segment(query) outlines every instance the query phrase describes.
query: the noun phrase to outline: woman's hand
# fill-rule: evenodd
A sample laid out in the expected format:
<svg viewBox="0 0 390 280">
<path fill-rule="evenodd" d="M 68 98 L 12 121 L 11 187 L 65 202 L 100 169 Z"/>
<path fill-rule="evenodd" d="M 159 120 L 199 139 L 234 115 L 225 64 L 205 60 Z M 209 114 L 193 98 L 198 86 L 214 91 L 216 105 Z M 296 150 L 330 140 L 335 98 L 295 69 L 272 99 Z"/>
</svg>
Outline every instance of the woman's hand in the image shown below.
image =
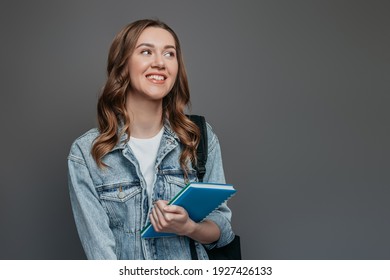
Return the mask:
<svg viewBox="0 0 390 280">
<path fill-rule="evenodd" d="M 203 244 L 208 244 L 217 241 L 221 235 L 219 227 L 211 220 L 205 220 L 199 223 L 195 223 L 192 219 L 190 219 L 186 210 L 180 206 L 174 205 L 168 205 L 168 202 L 164 200 L 160 200 L 155 202 L 154 206 L 150 215 L 150 220 L 156 232 L 167 232 L 187 236 Z"/>
<path fill-rule="evenodd" d="M 189 218 L 187 211 L 183 208 L 179 206 L 175 205 L 168 205 L 168 201 L 163 200 L 159 200 L 155 202 L 155 203 L 150 215 L 150 220 L 156 232 L 165 232 L 174 233 L 180 235 L 184 235 L 188 236 L 194 231 L 197 225 L 194 221 Z"/>
</svg>

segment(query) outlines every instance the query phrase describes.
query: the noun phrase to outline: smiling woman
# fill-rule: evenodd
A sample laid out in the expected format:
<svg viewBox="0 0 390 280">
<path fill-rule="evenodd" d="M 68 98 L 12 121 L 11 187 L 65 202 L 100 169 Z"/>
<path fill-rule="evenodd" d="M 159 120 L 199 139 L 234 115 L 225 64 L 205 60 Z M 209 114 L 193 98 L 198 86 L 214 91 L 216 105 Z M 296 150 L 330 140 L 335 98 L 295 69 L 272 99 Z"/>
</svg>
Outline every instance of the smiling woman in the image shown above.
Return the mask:
<svg viewBox="0 0 390 280">
<path fill-rule="evenodd" d="M 128 105 L 134 107 L 138 107 L 136 103 L 140 99 L 150 99 L 151 101 L 162 100 L 171 90 L 175 82 L 178 70 L 178 62 L 176 58 L 176 51 L 174 39 L 170 33 L 164 29 L 153 27 L 148 27 L 143 31 L 136 44 L 137 45 L 129 60 L 128 65 L 132 87 L 128 95 L 129 100 Z M 163 109 L 159 105 L 157 109 Z"/>
<path fill-rule="evenodd" d="M 187 78 L 178 38 L 172 29 L 161 21 L 149 20 L 139 20 L 123 28 L 114 39 L 109 52 L 106 83 L 98 102 L 98 115 L 99 127 L 89 131 L 74 141 L 68 159 L 70 196 L 75 220 L 80 238 L 88 259 L 191 259 L 190 240 L 195 240 L 197 259 L 208 259 L 205 248 L 221 247 L 232 241 L 234 237 L 230 224 L 231 212 L 227 205 L 223 204 L 209 215 L 204 221 L 197 223 L 190 219 L 185 209 L 178 206 L 168 206 L 166 202 L 176 195 L 189 182 L 197 181 L 196 164 L 196 151 L 200 138 L 200 132 L 197 126 L 183 113 L 190 100 Z M 207 124 L 208 158 L 204 182 L 225 183 L 219 142 L 211 127 Z M 175 237 L 167 237 L 148 239 L 141 238 L 141 230 L 149 221 L 156 231 L 175 233 Z"/>
</svg>

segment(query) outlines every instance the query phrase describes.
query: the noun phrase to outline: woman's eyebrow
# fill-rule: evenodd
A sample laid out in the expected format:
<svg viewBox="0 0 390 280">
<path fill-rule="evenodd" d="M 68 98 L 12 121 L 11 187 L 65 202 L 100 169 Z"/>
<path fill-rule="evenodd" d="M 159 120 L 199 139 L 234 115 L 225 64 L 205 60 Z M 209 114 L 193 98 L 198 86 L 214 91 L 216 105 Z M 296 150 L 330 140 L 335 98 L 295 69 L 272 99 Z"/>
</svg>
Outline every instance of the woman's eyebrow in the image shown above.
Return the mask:
<svg viewBox="0 0 390 280">
<path fill-rule="evenodd" d="M 140 47 L 144 47 L 155 48 L 155 45 L 148 43 L 143 43 L 139 44 L 136 48 L 136 49 Z M 176 49 L 175 46 L 171 45 L 166 45 L 165 44 L 164 49 L 168 49 L 171 48 Z"/>
</svg>

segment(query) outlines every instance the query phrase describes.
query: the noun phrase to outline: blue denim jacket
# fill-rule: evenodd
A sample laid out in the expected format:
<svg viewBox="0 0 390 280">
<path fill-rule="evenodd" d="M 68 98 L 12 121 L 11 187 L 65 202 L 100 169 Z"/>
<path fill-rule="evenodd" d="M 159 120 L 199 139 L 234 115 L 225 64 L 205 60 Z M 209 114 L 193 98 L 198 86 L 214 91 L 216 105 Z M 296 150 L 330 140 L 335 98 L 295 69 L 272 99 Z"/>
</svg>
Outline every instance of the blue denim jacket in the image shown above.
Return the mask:
<svg viewBox="0 0 390 280">
<path fill-rule="evenodd" d="M 118 144 L 102 160 L 110 167 L 103 169 L 99 169 L 91 155 L 91 149 L 93 142 L 99 134 L 98 129 L 92 129 L 77 139 L 72 145 L 68 158 L 69 192 L 75 221 L 82 245 L 88 259 L 191 259 L 189 245 L 189 237 L 179 236 L 148 239 L 141 238 L 140 232 L 149 221 L 149 215 L 150 207 L 147 196 L 145 182 L 140 170 L 139 164 L 126 140 L 126 135 L 123 135 Z M 181 151 L 180 141 L 176 134 L 172 131 L 168 122 L 166 122 L 156 161 L 156 180 L 151 200 L 169 200 L 174 196 L 186 185 L 179 162 L 179 158 Z M 207 171 L 204 178 L 205 182 L 225 183 L 219 141 L 208 123 L 208 152 Z M 223 246 L 229 243 L 234 237 L 230 224 L 231 212 L 227 205 L 223 204 L 206 218 L 213 221 L 220 227 L 221 235 L 219 240 L 206 246 L 210 248 Z M 195 241 L 198 259 L 209 259 L 203 247 Z M 191 167 L 188 176 L 189 181 L 197 181 L 196 171 Z"/>
</svg>

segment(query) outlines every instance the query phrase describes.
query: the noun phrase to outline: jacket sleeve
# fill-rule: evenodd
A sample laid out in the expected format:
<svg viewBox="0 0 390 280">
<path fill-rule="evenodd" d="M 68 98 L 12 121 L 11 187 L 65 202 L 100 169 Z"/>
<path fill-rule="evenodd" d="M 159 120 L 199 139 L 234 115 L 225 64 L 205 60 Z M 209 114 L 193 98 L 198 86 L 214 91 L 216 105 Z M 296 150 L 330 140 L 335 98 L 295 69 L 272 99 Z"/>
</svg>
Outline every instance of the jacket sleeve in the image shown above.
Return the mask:
<svg viewBox="0 0 390 280">
<path fill-rule="evenodd" d="M 207 123 L 208 143 L 208 156 L 206 164 L 206 171 L 204 179 L 204 182 L 217 183 L 225 183 L 225 179 L 222 160 L 221 151 L 219 141 L 216 135 L 212 130 L 211 126 Z M 234 238 L 234 234 L 232 230 L 231 223 L 231 218 L 232 214 L 226 203 L 223 203 L 220 207 L 212 212 L 207 218 L 217 224 L 220 229 L 221 235 L 218 241 L 210 244 L 204 245 L 209 249 L 216 247 L 221 247 L 226 245 L 231 242 Z"/>
<path fill-rule="evenodd" d="M 77 145 L 73 144 L 68 160 L 68 183 L 73 214 L 80 239 L 85 252 L 88 259 L 117 259 L 115 252 L 115 238 L 109 226 L 109 219 L 100 202 L 88 169 L 81 152 Z"/>
</svg>

